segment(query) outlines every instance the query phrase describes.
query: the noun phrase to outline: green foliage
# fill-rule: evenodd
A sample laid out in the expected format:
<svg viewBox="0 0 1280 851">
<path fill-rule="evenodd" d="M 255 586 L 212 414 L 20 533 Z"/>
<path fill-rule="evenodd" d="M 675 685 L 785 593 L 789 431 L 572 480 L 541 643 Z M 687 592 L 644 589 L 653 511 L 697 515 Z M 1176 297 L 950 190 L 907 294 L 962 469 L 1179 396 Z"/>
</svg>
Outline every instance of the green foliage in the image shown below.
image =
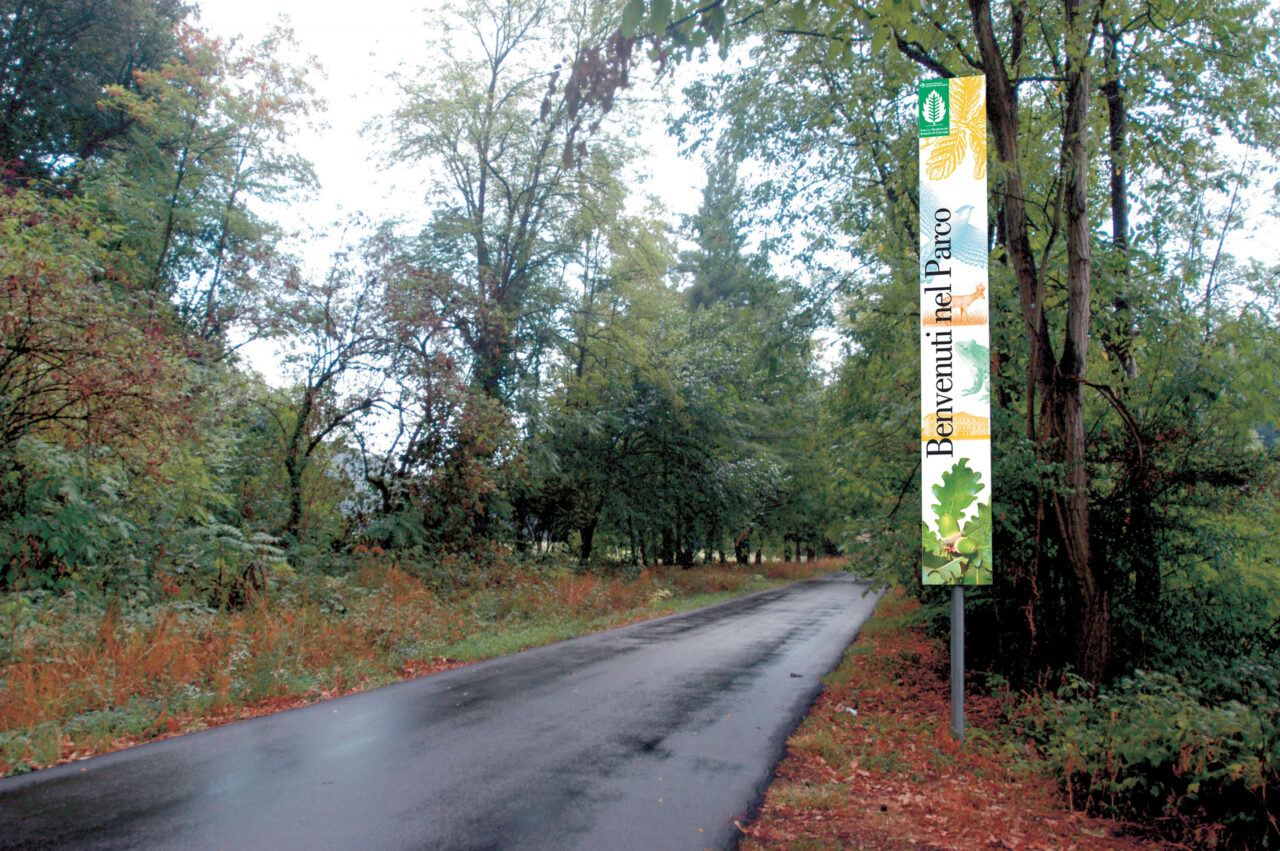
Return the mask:
<svg viewBox="0 0 1280 851">
<path fill-rule="evenodd" d="M 52 186 L 0 192 L 0 340 L 0 452 L 27 435 L 40 434 L 81 446 L 114 446 L 119 452 L 139 443 L 133 436 L 173 424 L 165 409 L 177 393 L 183 377 L 173 341 L 160 320 L 126 280 L 116 275 L 106 243 L 114 230 L 102 221 L 93 204 L 59 194 Z"/>
<path fill-rule="evenodd" d="M 1022 678 L 1068 663 L 1080 638 L 1083 600 L 1060 540 L 1046 532 L 1068 492 L 1057 436 L 1037 436 L 1048 394 L 1030 393 L 1028 333 L 1043 316 L 1049 334 L 1063 334 L 1068 290 L 1060 174 L 1065 72 L 1087 60 L 1094 76 L 1086 157 L 1093 163 L 1086 201 L 1093 291 L 1089 370 L 1082 376 L 1092 572 L 1105 599 L 1114 648 L 1111 672 L 1159 670 L 1121 681 L 1094 701 L 1064 695 L 1043 740 L 1077 793 L 1116 815 L 1160 818 L 1207 843 L 1276 844 L 1275 811 L 1264 792 L 1275 785 L 1275 696 L 1242 690 L 1242 670 L 1269 681 L 1280 616 L 1274 498 L 1277 458 L 1258 437 L 1274 417 L 1278 368 L 1274 271 L 1227 257 L 1218 241 L 1239 226 L 1233 195 L 1263 177 L 1230 161 L 1218 139 L 1228 135 L 1265 161 L 1275 146 L 1276 48 L 1274 18 L 1254 2 L 1193 9 L 1173 4 L 1098 4 L 1088 59 L 1058 5 L 1045 4 L 993 10 L 997 44 L 1018 43 L 1019 162 L 990 164 L 995 220 L 991 273 L 993 445 L 997 450 L 993 500 L 972 521 L 992 534 L 1001 567 L 994 587 L 970 593 L 970 659 Z M 736 16 L 749 23 L 751 61 L 689 90 L 695 108 L 680 130 L 695 139 L 698 122 L 753 162 L 755 182 L 744 195 L 784 233 L 804 233 L 814 246 L 844 245 L 857 262 L 843 291 L 842 331 L 849 347 L 827 401 L 838 442 L 838 492 L 847 510 L 846 536 L 860 563 L 916 587 L 922 545 L 926 569 L 959 572 L 961 539 L 974 536 L 957 510 L 917 516 L 918 476 L 915 85 L 918 78 L 994 71 L 975 61 L 973 16 L 889 4 L 790 4 Z M 1014 171 L 1028 205 L 1032 261 L 1045 276 L 1046 296 L 1025 323 L 1002 206 Z M 990 570 L 990 551 L 977 550 L 972 560 Z M 1227 669 L 1233 686 L 1204 675 Z"/>
<path fill-rule="evenodd" d="M 125 518 L 123 491 L 126 478 L 118 464 L 86 456 L 28 437 L 19 441 L 6 456 L 0 486 L 7 521 L 0 529 L 0 564 L 4 564 L 3 585 L 12 588 L 51 587 L 64 592 L 91 578 L 106 581 L 101 568 L 120 556 L 135 536 L 136 527 Z M 87 577 L 83 571 L 97 569 Z"/>
<path fill-rule="evenodd" d="M 1056 696 L 1046 697 L 1043 712 L 1033 718 L 1033 728 L 1052 768 L 1066 778 L 1075 801 L 1105 815 L 1148 819 L 1176 838 L 1189 838 L 1206 847 L 1273 848 L 1280 844 L 1277 803 L 1269 793 L 1280 781 L 1280 674 L 1274 662 L 1238 660 L 1217 678 L 1221 684 L 1234 679 L 1236 687 L 1215 695 L 1192 683 L 1189 676 L 1139 670 L 1096 692 L 1079 678 L 1070 678 Z"/>
<path fill-rule="evenodd" d="M 0 157 L 5 179 L 56 175 L 81 158 L 91 156 L 129 131 L 128 123 L 98 107 L 104 86 L 135 87 L 135 72 L 152 72 L 172 56 L 176 48 L 175 28 L 192 11 L 190 6 L 169 0 L 112 0 L 87 6 L 74 0 L 40 0 L 36 2 L 6 3 L 0 13 L 0 139 Z"/>
<path fill-rule="evenodd" d="M 178 23 L 185 11 L 165 3 L 111 4 L 63 20 L 63 3 L 39 3 L 70 39 L 67 63 L 109 59 L 126 68 L 124 79 L 93 81 L 93 111 L 107 131 L 41 165 L 72 178 L 71 189 L 47 183 L 14 183 L 0 197 L 0 402 L 0 504 L 6 507 L 0 584 L 100 589 L 122 596 L 154 594 L 180 580 L 189 591 L 221 599 L 240 593 L 245 565 L 227 558 L 235 542 L 256 552 L 256 572 L 279 560 L 247 515 L 237 516 L 232 469 L 258 467 L 253 440 L 238 441 L 219 394 L 237 384 L 226 362 L 215 358 L 231 322 L 244 316 L 247 294 L 263 281 L 265 225 L 244 207 L 254 199 L 275 198 L 306 180 L 307 170 L 285 143 L 286 121 L 305 113 L 311 100 L 300 70 L 283 60 L 288 39 L 277 32 L 250 57 Z M 14 89 L 34 115 L 10 110 L 0 138 L 74 119 L 83 79 L 58 93 L 67 102 L 55 104 Z M 116 43 L 103 33 L 130 33 L 151 27 L 141 47 L 135 39 Z M 25 11 L 2 21 L 16 31 L 30 24 Z M 95 33 L 107 39 L 92 50 L 83 39 Z M 63 131 L 97 133 L 90 122 Z M 119 13 L 114 30 L 98 17 Z M 28 48 L 41 33 L 21 31 Z M 50 61 L 44 71 L 57 76 L 59 63 Z M 234 584 L 221 577 L 239 571 Z"/>
<path fill-rule="evenodd" d="M 175 543 L 173 559 L 165 580 L 176 584 L 181 593 L 183 586 L 210 605 L 220 607 L 244 605 L 254 594 L 266 589 L 269 579 L 291 574 L 292 570 L 278 539 L 270 535 L 220 523 L 211 523 L 187 529 Z"/>
<path fill-rule="evenodd" d="M 481 394 L 472 394 L 461 412 L 448 455 L 443 464 L 417 492 L 416 506 L 420 513 L 423 541 L 445 550 L 483 548 L 483 543 L 505 537 L 500 530 L 509 516 L 507 497 L 512 479 L 519 474 L 519 461 L 515 456 L 514 434 L 508 413 L 498 401 Z"/>
<path fill-rule="evenodd" d="M 1263 151 L 1275 124 L 1258 118 L 1276 104 L 1274 32 L 1253 2 L 1196 10 L 1108 5 L 1093 44 L 1112 39 L 1093 61 L 1098 91 L 1090 105 L 1090 161 L 1113 160 L 1114 169 L 1094 169 L 1088 192 L 1088 222 L 1114 220 L 1112 175 L 1124 171 L 1128 204 L 1145 218 L 1121 237 L 1092 236 L 1093 336 L 1084 402 L 1093 570 L 1114 611 L 1115 668 L 1177 656 L 1177 637 L 1199 634 L 1174 625 L 1179 603 L 1202 561 L 1236 577 L 1275 556 L 1261 536 L 1238 534 L 1241 515 L 1256 511 L 1248 492 L 1269 489 L 1276 463 L 1252 438 L 1274 405 L 1277 348 L 1266 272 L 1215 253 L 1221 230 L 1236 227 L 1227 206 L 1233 190 L 1258 179 L 1230 166 L 1210 136 L 1221 131 Z M 916 85 L 918 77 L 976 72 L 971 16 L 923 12 L 895 3 L 784 5 L 750 16 L 750 63 L 689 89 L 694 109 L 680 130 L 696 140 L 697 124 L 716 127 L 723 145 L 752 160 L 757 178 L 743 195 L 785 232 L 806 234 L 809 252 L 839 244 L 857 260 L 844 290 L 842 329 L 849 348 L 828 401 L 840 446 L 839 492 L 847 508 L 846 539 L 871 553 L 866 561 L 914 586 L 922 544 L 935 570 L 958 570 L 961 562 L 927 523 L 915 534 L 917 428 Z M 999 453 L 993 504 L 980 523 L 991 526 L 1003 569 L 992 592 L 974 597 L 991 628 L 977 643 L 998 653 L 997 664 L 1032 668 L 1063 665 L 1079 637 L 1082 597 L 1052 528 L 1068 467 L 1054 460 L 1055 440 L 1035 436 L 1045 397 L 1027 393 L 1027 332 L 1008 246 L 995 229 L 991 268 L 993 437 Z M 1006 44 L 1014 27 L 1028 40 L 1018 64 L 1020 161 L 1003 166 L 992 156 L 993 209 L 999 211 L 1010 171 L 1019 169 L 1029 206 L 1031 248 L 1047 279 L 1043 312 L 1052 334 L 1064 333 L 1067 294 L 1058 158 L 1063 85 L 1031 81 L 1039 69 L 1060 80 L 1065 51 L 1077 51 L 1061 9 L 1050 4 L 1029 12 L 1050 37 L 1032 44 L 1030 18 L 995 12 L 997 43 Z M 1209 44 L 1231 31 L 1266 55 L 1255 66 L 1243 53 Z M 1213 603 L 1219 621 L 1254 622 L 1247 606 Z M 1224 101 L 1216 101 L 1189 67 L 1215 68 Z M 1234 281 L 1242 310 L 1225 310 L 1224 281 Z M 1111 108 L 1127 116 L 1127 136 L 1111 136 Z M 1169 110 L 1205 116 L 1203 121 L 1166 121 Z M 1108 101 L 1105 90 L 1115 76 L 1120 100 Z M 793 16 L 804 17 L 805 36 L 794 34 Z M 1168 15 L 1163 29 L 1148 14 Z M 1208 615 L 1201 599 L 1191 611 Z"/>
<path fill-rule="evenodd" d="M 0 156 L 22 157 L 0 198 L 0 617 L 23 623 L 57 591 L 85 606 L 162 601 L 196 619 L 293 607 L 353 619 L 360 639 L 398 663 L 426 649 L 486 652 L 449 625 L 428 641 L 379 623 L 388 594 L 363 586 L 365 544 L 391 549 L 438 596 L 470 607 L 458 617 L 502 637 L 492 649 L 560 634 L 561 624 L 519 632 L 537 608 L 574 594 L 585 607 L 603 605 L 593 562 L 638 579 L 639 564 L 846 546 L 862 572 L 916 586 L 921 564 L 941 577 L 987 577 L 999 552 L 997 585 L 971 594 L 971 657 L 1026 680 L 1069 661 L 1080 634 L 1082 590 L 1053 526 L 1069 470 L 1046 423 L 1004 227 L 993 230 L 991 395 L 997 460 L 993 503 L 974 506 L 975 475 L 963 465 L 946 475 L 934 509 L 918 515 L 916 83 L 921 67 L 951 74 L 973 65 L 971 17 L 894 3 L 675 4 L 634 0 L 619 9 L 561 8 L 538 0 L 473 0 L 452 13 L 446 59 L 410 79 L 388 129 L 398 159 L 432 163 L 429 226 L 407 239 L 389 225 L 336 261 L 324 281 L 286 270 L 262 207 L 310 184 L 286 136 L 315 100 L 284 32 L 251 49 L 177 26 L 177 7 L 117 0 L 87 13 L 92 33 L 123 33 L 91 57 L 80 35 L 46 68 L 26 61 L 39 40 L 21 13 L 1 18 L 0 96 L 17 105 L 0 133 Z M 1092 357 L 1070 384 L 1081 392 L 1092 560 L 1114 643 L 1112 671 L 1202 669 L 1221 675 L 1136 674 L 1092 696 L 1064 692 L 1045 715 L 1043 739 L 1076 791 L 1096 805 L 1221 825 L 1220 838 L 1243 843 L 1271 812 L 1251 794 L 1274 783 L 1275 696 L 1244 685 L 1276 677 L 1267 656 L 1280 649 L 1274 441 L 1280 300 L 1274 269 L 1219 254 L 1219 237 L 1239 225 L 1231 199 L 1255 177 L 1223 158 L 1215 133 L 1261 152 L 1276 146 L 1275 38 L 1252 1 L 1186 10 L 1164 1 L 1097 5 L 1088 133 Z M 635 43 L 602 35 L 619 22 L 666 62 L 750 31 L 746 61 L 690 88 L 691 113 L 676 129 L 692 148 L 716 139 L 702 204 L 677 247 L 658 211 L 629 212 L 626 131 L 610 123 Z M 1047 335 L 1062 335 L 1068 291 L 1062 196 L 1062 74 L 1085 58 L 1059 7 L 1044 3 L 998 19 L 1000 44 L 1023 26 L 1018 72 L 1020 161 L 992 164 L 993 209 L 1020 176 Z M 320 681 L 286 641 L 254 654 L 238 636 L 227 691 L 250 697 Z M 249 336 L 273 335 L 286 351 L 289 385 L 274 389 L 237 371 L 224 344 L 236 323 Z M 94 707 L 77 724 L 93 736 L 140 728 L 141 708 Z M 814 329 L 832 322 L 844 349 L 828 377 L 815 362 Z M 1123 172 L 1136 225 L 1105 237 L 1096 224 L 1121 219 L 1110 179 Z M 95 62 L 128 46 L 139 72 L 114 80 Z M 528 550 L 529 574 L 504 573 L 507 544 Z M 56 753 L 57 730 L 33 733 L 31 749 Z M 22 182 L 30 174 L 73 176 L 71 187 Z M 552 571 L 544 561 L 571 546 L 578 564 Z M 1118 96 L 1129 128 L 1116 140 L 1109 117 Z M 561 52 L 580 56 L 573 70 L 548 71 Z M 1231 810 L 1223 787 L 1258 806 Z M 641 595 L 656 606 L 670 589 L 652 586 Z M 113 31 L 101 9 L 129 12 Z"/>
<path fill-rule="evenodd" d="M 185 25 L 177 30 L 178 54 L 156 70 L 137 70 L 129 86 L 110 86 L 101 107 L 131 129 L 128 135 L 107 146 L 103 156 L 84 162 L 78 173 L 83 191 L 99 202 L 112 220 L 123 225 L 116 248 L 116 262 L 139 285 L 171 298 L 188 332 L 214 343 L 258 307 L 276 257 L 277 229 L 254 212 L 255 205 L 290 200 L 315 182 L 309 166 L 288 143 L 288 133 L 314 109 L 316 97 L 307 80 L 308 65 L 290 63 L 288 53 L 294 47 L 290 33 L 278 29 L 252 47 L 223 42 Z"/>
</svg>

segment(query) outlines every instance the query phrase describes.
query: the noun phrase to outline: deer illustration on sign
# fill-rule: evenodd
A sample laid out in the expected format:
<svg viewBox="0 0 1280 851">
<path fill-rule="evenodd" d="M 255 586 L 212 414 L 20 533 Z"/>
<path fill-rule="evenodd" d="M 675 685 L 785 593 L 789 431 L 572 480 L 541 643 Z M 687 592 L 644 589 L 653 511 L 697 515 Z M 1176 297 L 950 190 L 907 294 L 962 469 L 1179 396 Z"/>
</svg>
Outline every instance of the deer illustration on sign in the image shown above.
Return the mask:
<svg viewBox="0 0 1280 851">
<path fill-rule="evenodd" d="M 975 288 L 974 292 L 966 294 L 952 296 L 951 302 L 953 307 L 957 309 L 962 317 L 965 315 L 974 302 L 985 298 L 985 288 L 982 283 L 978 283 Z"/>
</svg>

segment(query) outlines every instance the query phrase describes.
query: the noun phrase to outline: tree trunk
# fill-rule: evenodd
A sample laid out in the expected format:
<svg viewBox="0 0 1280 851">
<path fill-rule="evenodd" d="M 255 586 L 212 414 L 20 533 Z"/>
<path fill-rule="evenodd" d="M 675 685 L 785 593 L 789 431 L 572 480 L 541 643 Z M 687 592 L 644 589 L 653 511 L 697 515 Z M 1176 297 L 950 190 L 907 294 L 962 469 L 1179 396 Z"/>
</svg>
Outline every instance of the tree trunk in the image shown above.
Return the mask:
<svg viewBox="0 0 1280 851">
<path fill-rule="evenodd" d="M 1091 559 L 1089 509 L 1089 487 L 1082 391 L 1090 323 L 1091 283 L 1091 237 L 1087 206 L 1088 172 L 1089 161 L 1086 142 L 1091 76 L 1086 56 L 1089 22 L 1080 18 L 1079 0 L 1065 0 L 1068 29 L 1067 103 L 1063 139 L 1066 191 L 1068 278 L 1067 330 L 1059 372 L 1057 409 L 1062 419 L 1057 422 L 1067 489 L 1053 497 L 1067 561 L 1083 603 L 1074 655 L 1077 668 L 1085 678 L 1096 681 L 1104 676 L 1110 660 L 1110 594 Z"/>
<path fill-rule="evenodd" d="M 286 534 L 296 541 L 299 539 L 302 513 L 302 459 L 290 455 L 285 461 L 289 487 L 289 514 L 285 528 Z"/>
<path fill-rule="evenodd" d="M 302 475 L 308 457 L 303 447 L 307 426 L 313 406 L 314 397 L 312 389 L 308 388 L 304 393 L 303 399 L 296 416 L 294 428 L 289 438 L 284 459 L 289 485 L 290 512 L 284 532 L 295 540 L 299 541 L 302 512 Z"/>
<path fill-rule="evenodd" d="M 1044 290 L 1030 242 L 1018 140 L 1018 108 L 1016 84 L 1012 82 L 995 39 L 988 0 L 968 0 L 987 82 L 988 112 L 1003 183 L 1000 189 L 1001 226 L 1015 274 L 1029 355 L 1026 409 L 1026 434 L 1035 442 L 1042 460 L 1059 465 L 1064 471 L 1063 484 L 1041 498 L 1050 501 L 1066 568 L 1082 604 L 1072 656 L 1080 675 L 1095 681 L 1103 677 L 1110 658 L 1110 596 L 1091 561 L 1088 480 L 1081 380 L 1085 373 L 1090 314 L 1091 253 L 1086 201 L 1088 166 L 1086 139 L 1090 76 L 1086 60 L 1088 22 L 1081 19 L 1078 0 L 1064 0 L 1068 26 L 1066 99 L 1060 165 L 1064 182 L 1068 263 L 1067 276 L 1068 291 L 1066 329 L 1061 360 L 1054 356 L 1044 304 Z M 1020 21 L 1015 19 L 1014 43 L 1020 42 Z M 1033 581 L 1039 565 L 1032 565 L 1028 572 Z"/>
<path fill-rule="evenodd" d="M 1113 342 L 1114 354 L 1120 361 L 1123 372 L 1130 380 L 1137 377 L 1136 357 L 1132 347 L 1137 334 L 1127 286 L 1130 271 L 1129 252 L 1129 213 L 1127 179 L 1127 112 L 1120 80 L 1119 51 L 1120 34 L 1114 22 L 1104 24 L 1105 52 L 1105 66 L 1108 78 L 1102 89 L 1108 105 L 1108 153 L 1110 165 L 1110 207 L 1112 223 L 1112 245 L 1119 255 L 1120 265 L 1120 289 L 1113 298 L 1113 306 L 1117 320 L 1118 331 Z"/>
<path fill-rule="evenodd" d="M 594 517 L 589 521 L 579 528 L 581 540 L 580 562 L 585 565 L 590 559 L 592 553 L 594 536 L 598 522 L 598 518 Z"/>
</svg>

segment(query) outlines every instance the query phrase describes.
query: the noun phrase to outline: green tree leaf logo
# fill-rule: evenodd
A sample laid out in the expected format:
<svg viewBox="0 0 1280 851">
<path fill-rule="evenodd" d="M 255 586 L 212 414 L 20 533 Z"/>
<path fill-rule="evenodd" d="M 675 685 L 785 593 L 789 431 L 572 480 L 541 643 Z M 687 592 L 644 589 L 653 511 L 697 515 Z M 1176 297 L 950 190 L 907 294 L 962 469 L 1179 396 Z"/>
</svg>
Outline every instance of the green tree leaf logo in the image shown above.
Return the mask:
<svg viewBox="0 0 1280 851">
<path fill-rule="evenodd" d="M 920 82 L 918 92 L 919 98 L 918 113 L 920 138 L 944 137 L 950 134 L 955 105 L 951 101 L 953 96 L 951 91 L 952 79 L 935 79 Z"/>
<path fill-rule="evenodd" d="M 923 112 L 925 121 L 930 124 L 936 124 L 942 121 L 946 116 L 946 104 L 936 91 L 931 91 L 927 97 L 923 106 Z"/>
</svg>

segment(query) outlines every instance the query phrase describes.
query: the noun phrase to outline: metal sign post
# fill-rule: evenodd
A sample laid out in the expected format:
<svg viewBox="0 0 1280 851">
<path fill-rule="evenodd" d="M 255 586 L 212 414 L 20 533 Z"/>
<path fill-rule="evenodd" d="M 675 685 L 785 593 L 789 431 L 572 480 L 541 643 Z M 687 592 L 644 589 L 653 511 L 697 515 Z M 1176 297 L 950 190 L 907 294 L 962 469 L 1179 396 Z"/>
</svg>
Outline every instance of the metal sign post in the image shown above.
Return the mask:
<svg viewBox="0 0 1280 851">
<path fill-rule="evenodd" d="M 951 709 L 952 729 L 958 740 L 963 743 L 965 738 L 964 703 L 964 590 L 962 585 L 954 585 L 952 589 L 951 612 Z"/>
</svg>

